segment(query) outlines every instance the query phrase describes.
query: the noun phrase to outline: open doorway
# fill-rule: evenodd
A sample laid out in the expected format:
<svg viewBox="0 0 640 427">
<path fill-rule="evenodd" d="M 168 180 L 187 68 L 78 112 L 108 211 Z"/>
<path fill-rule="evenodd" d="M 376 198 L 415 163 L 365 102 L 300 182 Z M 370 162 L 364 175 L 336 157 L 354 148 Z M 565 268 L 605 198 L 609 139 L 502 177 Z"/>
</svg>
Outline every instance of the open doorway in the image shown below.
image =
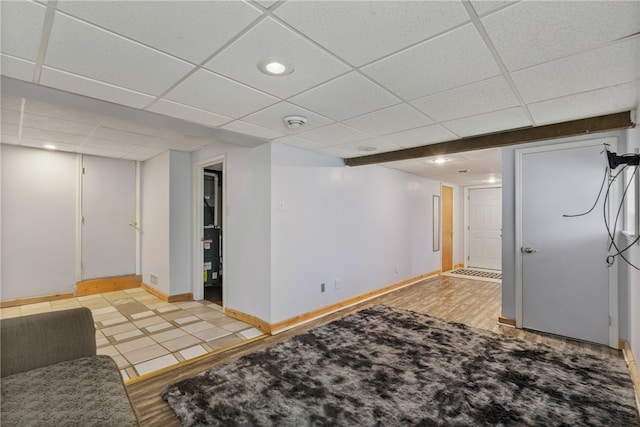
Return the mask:
<svg viewBox="0 0 640 427">
<path fill-rule="evenodd" d="M 202 184 L 202 221 L 201 225 L 202 259 L 203 272 L 201 285 L 203 298 L 221 306 L 224 304 L 223 280 L 223 208 L 223 163 L 217 163 L 203 167 Z"/>
</svg>

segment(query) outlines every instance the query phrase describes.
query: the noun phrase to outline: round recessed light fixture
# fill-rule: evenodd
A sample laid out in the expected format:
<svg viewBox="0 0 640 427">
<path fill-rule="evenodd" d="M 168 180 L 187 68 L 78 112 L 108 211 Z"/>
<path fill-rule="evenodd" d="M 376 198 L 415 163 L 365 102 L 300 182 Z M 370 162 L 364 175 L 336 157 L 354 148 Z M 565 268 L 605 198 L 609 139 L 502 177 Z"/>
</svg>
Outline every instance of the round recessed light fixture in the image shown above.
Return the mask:
<svg viewBox="0 0 640 427">
<path fill-rule="evenodd" d="M 449 161 L 449 159 L 445 158 L 437 158 L 431 161 L 435 163 L 437 164 L 440 164 L 445 163 Z"/>
<path fill-rule="evenodd" d="M 376 151 L 377 149 L 376 147 L 370 146 L 360 146 L 356 149 L 359 151 L 364 152 L 369 152 Z"/>
<path fill-rule="evenodd" d="M 492 178 L 491 176 L 488 180 L 489 183 L 493 183 L 492 184 L 497 182 L 496 178 L 492 176 Z"/>
<path fill-rule="evenodd" d="M 57 147 L 53 144 L 43 144 L 42 147 L 48 150 L 55 150 Z"/>
<path fill-rule="evenodd" d="M 307 123 L 307 119 L 305 117 L 292 115 L 293 116 L 290 116 L 284 117 L 283 121 L 288 128 L 293 129 L 298 129 L 303 126 Z"/>
<path fill-rule="evenodd" d="M 282 76 L 290 74 L 294 71 L 294 66 L 287 60 L 283 58 L 272 57 L 268 57 L 259 61 L 257 65 L 259 70 L 265 74 L 272 76 Z"/>
</svg>

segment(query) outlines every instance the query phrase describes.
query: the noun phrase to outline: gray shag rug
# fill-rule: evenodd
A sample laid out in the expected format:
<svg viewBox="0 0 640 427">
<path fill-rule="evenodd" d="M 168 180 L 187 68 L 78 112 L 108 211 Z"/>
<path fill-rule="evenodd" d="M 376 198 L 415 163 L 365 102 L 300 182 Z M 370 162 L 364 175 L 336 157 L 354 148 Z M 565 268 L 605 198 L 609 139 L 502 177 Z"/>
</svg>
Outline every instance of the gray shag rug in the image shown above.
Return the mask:
<svg viewBox="0 0 640 427">
<path fill-rule="evenodd" d="M 236 426 L 390 426 L 400 425 L 445 426 L 640 426 L 640 419 L 635 404 L 633 386 L 624 360 L 609 360 L 532 343 L 386 306 L 376 306 L 345 317 L 191 378 L 166 387 L 161 394 L 185 426 L 215 425 Z"/>
</svg>

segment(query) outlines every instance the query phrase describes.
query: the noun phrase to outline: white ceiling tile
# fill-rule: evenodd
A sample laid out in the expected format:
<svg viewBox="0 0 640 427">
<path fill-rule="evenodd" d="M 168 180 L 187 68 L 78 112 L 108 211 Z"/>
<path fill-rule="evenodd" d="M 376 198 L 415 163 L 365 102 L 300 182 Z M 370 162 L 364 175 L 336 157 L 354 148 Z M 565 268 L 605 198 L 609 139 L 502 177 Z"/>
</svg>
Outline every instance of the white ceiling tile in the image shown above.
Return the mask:
<svg viewBox="0 0 640 427">
<path fill-rule="evenodd" d="M 124 88 L 65 72 L 53 69 L 43 66 L 40 82 L 43 85 L 98 99 L 106 101 L 136 108 L 141 108 L 151 102 L 154 98 L 150 96 Z"/>
<path fill-rule="evenodd" d="M 21 80 L 32 81 L 36 64 L 33 62 L 24 60 L 3 54 L 4 55 L 0 55 L 0 73 L 4 76 L 10 77 Z"/>
<path fill-rule="evenodd" d="M 418 45 L 363 68 L 364 72 L 399 96 L 407 100 L 413 99 L 489 78 L 500 74 L 500 70 L 493 57 L 473 25 L 468 25 Z"/>
<path fill-rule="evenodd" d="M 89 137 L 83 142 L 82 146 L 85 147 L 86 146 L 100 148 L 126 153 L 131 151 L 137 147 L 139 147 L 129 142 L 124 142 L 102 139 L 94 137 Z"/>
<path fill-rule="evenodd" d="M 101 139 L 127 143 L 135 145 L 154 146 L 152 147 L 168 148 L 168 141 L 162 138 L 143 134 L 105 127 L 98 127 L 93 134 L 92 137 L 99 139 Z"/>
<path fill-rule="evenodd" d="M 257 125 L 284 133 L 294 134 L 330 124 L 332 120 L 303 108 L 287 102 L 280 102 L 243 118 L 244 121 Z M 291 129 L 286 126 L 283 119 L 290 115 L 301 116 L 307 118 L 307 123 L 303 126 L 297 129 Z"/>
<path fill-rule="evenodd" d="M 276 1 L 278 0 L 255 0 L 255 2 L 265 8 L 269 8 L 278 2 Z"/>
<path fill-rule="evenodd" d="M 346 124 L 375 136 L 383 135 L 413 128 L 424 126 L 434 122 L 407 104 L 399 104 L 378 111 L 344 121 Z"/>
<path fill-rule="evenodd" d="M 3 94 L 0 98 L 1 106 L 2 109 L 10 110 L 15 111 L 21 111 L 22 99 L 21 97 L 12 96 Z"/>
<path fill-rule="evenodd" d="M 354 65 L 359 66 L 400 50 L 407 46 L 429 38 L 470 20 L 461 2 L 407 2 L 339 1 L 305 2 L 291 1 L 276 10 L 275 14 L 293 27 Z"/>
<path fill-rule="evenodd" d="M 0 143 L 4 144 L 15 145 L 20 145 L 20 141 L 17 135 L 8 135 L 3 133 L 1 134 L 0 135 Z"/>
<path fill-rule="evenodd" d="M 31 128 L 22 126 L 22 139 L 28 138 L 40 140 L 43 143 L 47 142 L 64 143 L 72 145 L 79 145 L 85 140 L 86 136 L 79 135 L 68 133 L 38 129 Z"/>
<path fill-rule="evenodd" d="M 602 43 L 610 42 L 640 31 L 640 1 L 524 1 L 483 18 L 482 22 L 492 41 L 508 69 L 512 71 L 579 52 Z"/>
<path fill-rule="evenodd" d="M 526 114 L 521 107 L 515 107 L 507 109 L 454 120 L 442 123 L 443 126 L 463 137 L 479 135 L 496 132 L 502 130 L 515 129 L 533 125 L 531 124 Z"/>
<path fill-rule="evenodd" d="M 57 8 L 82 19 L 173 55 L 199 64 L 221 47 L 231 38 L 260 16 L 260 12 L 254 7 L 245 2 L 235 1 L 202 1 L 198 2 L 162 1 L 58 1 Z"/>
<path fill-rule="evenodd" d="M 189 141 L 185 140 L 179 141 L 170 140 L 172 141 L 168 141 L 168 148 L 174 150 L 184 151 L 191 152 L 196 151 L 208 146 L 208 142 L 204 140 L 200 141 L 193 140 Z"/>
<path fill-rule="evenodd" d="M 270 140 L 284 135 L 284 133 L 269 129 L 249 123 L 241 121 L 234 121 L 221 127 L 224 129 L 236 132 Z"/>
<path fill-rule="evenodd" d="M 137 146 L 133 150 L 123 157 L 124 158 L 132 160 L 146 160 L 156 156 L 166 151 L 166 149 L 153 147 Z"/>
<path fill-rule="evenodd" d="M 215 127 L 220 126 L 233 120 L 232 118 L 213 113 L 196 108 L 174 102 L 169 100 L 161 99 L 150 107 L 148 110 L 157 113 L 201 124 L 210 127 Z"/>
<path fill-rule="evenodd" d="M 357 141 L 339 145 L 332 148 L 334 148 L 345 151 L 351 154 L 360 156 L 399 150 L 402 148 L 396 144 L 378 139 L 366 139 L 368 140 Z M 375 150 L 371 150 L 368 148 L 375 148 Z"/>
<path fill-rule="evenodd" d="M 321 144 L 291 135 L 289 135 L 274 140 L 274 142 L 278 142 L 310 150 L 314 150 L 326 148 L 326 145 Z"/>
<path fill-rule="evenodd" d="M 474 9 L 479 16 L 483 16 L 510 5 L 516 4 L 518 1 L 501 1 L 479 0 L 472 0 L 471 3 Z"/>
<path fill-rule="evenodd" d="M 528 105 L 529 110 L 538 125 L 554 123 L 607 114 L 633 109 L 639 102 L 638 89 L 640 85 L 637 80 L 630 83 L 548 100 Z"/>
<path fill-rule="evenodd" d="M 77 109 L 63 107 L 49 103 L 28 99 L 25 101 L 25 113 L 65 120 L 92 125 L 98 125 L 103 122 L 105 116 L 92 113 Z"/>
<path fill-rule="evenodd" d="M 46 7 L 37 3 L 25 1 L 0 1 L 0 48 L 2 53 L 33 61 L 37 59 L 46 11 Z"/>
<path fill-rule="evenodd" d="M 234 118 L 238 118 L 276 103 L 279 99 L 205 70 L 199 70 L 166 95 L 167 99 L 186 105 L 198 108 L 221 115 Z"/>
<path fill-rule="evenodd" d="M 112 150 L 114 149 L 100 147 L 88 146 L 82 145 L 84 146 L 77 147 L 77 152 L 87 155 L 91 155 L 104 157 L 117 158 L 121 158 L 126 155 L 128 151 Z"/>
<path fill-rule="evenodd" d="M 100 123 L 102 127 L 107 128 L 115 129 L 128 132 L 146 135 L 150 136 L 163 137 L 168 133 L 172 135 L 177 135 L 177 133 L 172 132 L 131 121 L 109 116 L 101 116 L 103 117 Z"/>
<path fill-rule="evenodd" d="M 82 22 L 70 17 L 57 13 L 54 19 L 45 60 L 45 65 L 104 82 L 145 93 L 159 95 L 192 69 L 192 65 Z"/>
<path fill-rule="evenodd" d="M 526 103 L 530 103 L 624 83 L 637 79 L 640 62 L 640 38 L 633 38 L 612 45 L 543 64 L 512 73 L 513 80 Z"/>
<path fill-rule="evenodd" d="M 370 138 L 370 136 L 359 131 L 338 123 L 337 123 L 315 129 L 299 133 L 298 136 L 327 146 L 333 146 L 359 140 Z"/>
<path fill-rule="evenodd" d="M 12 125 L 16 126 L 19 125 L 20 119 L 20 113 L 19 111 L 2 108 L 0 111 L 0 120 L 3 125 Z"/>
<path fill-rule="evenodd" d="M 62 141 L 57 141 L 46 139 L 40 139 L 30 138 L 23 136 L 20 141 L 20 145 L 25 146 L 36 148 L 44 149 L 44 145 L 52 143 L 56 146 L 56 151 L 71 152 L 78 152 L 79 146 L 78 144 L 66 143 Z"/>
<path fill-rule="evenodd" d="M 337 147 L 328 147 L 324 148 L 320 148 L 313 151 L 339 158 L 347 158 L 358 157 L 362 155 L 360 154 L 356 154 L 336 148 Z"/>
<path fill-rule="evenodd" d="M 482 168 L 491 171 L 501 171 L 502 157 L 502 152 L 500 148 L 491 148 L 493 149 L 488 149 L 469 151 L 458 154 L 462 157 L 466 159 L 470 162 L 476 165 L 475 168 Z"/>
<path fill-rule="evenodd" d="M 206 64 L 206 68 L 281 98 L 287 98 L 344 73 L 348 71 L 348 67 L 292 31 L 271 19 L 266 19 L 236 41 Z M 290 74 L 282 76 L 269 76 L 259 70 L 257 64 L 267 57 L 284 58 L 294 66 L 294 71 Z"/>
<path fill-rule="evenodd" d="M 382 163 L 378 165 L 385 167 L 406 172 L 411 173 L 415 173 L 424 171 L 426 169 L 425 164 L 412 159 L 407 160 L 397 161 Z"/>
<path fill-rule="evenodd" d="M 513 107 L 519 105 L 517 98 L 503 77 L 500 76 L 429 96 L 412 101 L 411 104 L 437 121 L 445 121 Z"/>
<path fill-rule="evenodd" d="M 0 127 L 0 132 L 4 135 L 13 136 L 17 137 L 19 133 L 19 126 L 17 125 L 5 124 L 3 123 Z"/>
<path fill-rule="evenodd" d="M 91 124 L 49 117 L 33 114 L 25 113 L 23 117 L 23 126 L 29 128 L 60 132 L 82 136 L 89 136 L 97 126 Z"/>
<path fill-rule="evenodd" d="M 290 99 L 291 102 L 335 120 L 343 120 L 373 111 L 398 103 L 398 99 L 357 73 L 352 72 L 301 94 Z"/>
<path fill-rule="evenodd" d="M 436 124 L 392 134 L 381 137 L 384 140 L 405 148 L 426 145 L 444 141 L 458 139 L 458 137 L 443 127 Z"/>
</svg>

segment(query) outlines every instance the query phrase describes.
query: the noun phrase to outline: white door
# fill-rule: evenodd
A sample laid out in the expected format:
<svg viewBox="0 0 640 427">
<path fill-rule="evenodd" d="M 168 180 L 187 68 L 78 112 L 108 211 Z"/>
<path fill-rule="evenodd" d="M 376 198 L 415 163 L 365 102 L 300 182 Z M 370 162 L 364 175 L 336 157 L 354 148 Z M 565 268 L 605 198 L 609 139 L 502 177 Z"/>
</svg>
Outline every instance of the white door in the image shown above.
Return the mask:
<svg viewBox="0 0 640 427">
<path fill-rule="evenodd" d="M 83 156 L 82 203 L 82 242 L 81 259 L 83 280 L 123 275 L 136 274 L 135 237 L 136 229 L 129 224 L 136 219 L 136 181 L 135 162 L 126 160 L 105 158 L 92 156 Z"/>
<path fill-rule="evenodd" d="M 601 197 L 593 213 L 577 217 L 562 216 L 582 213 L 592 206 L 602 182 L 606 161 L 602 153 L 603 147 L 600 141 L 594 145 L 565 144 L 539 148 L 546 151 L 532 151 L 520 150 L 518 154 L 520 187 L 519 198 L 521 204 L 519 210 L 521 233 L 517 241 L 520 246 L 518 257 L 521 262 L 521 314 L 523 327 L 602 344 L 610 344 L 609 321 L 609 271 L 606 263 L 608 239 L 603 219 L 603 202 Z"/>
<path fill-rule="evenodd" d="M 502 232 L 502 188 L 480 188 L 469 190 L 469 253 L 467 266 L 488 269 L 501 270 L 502 246 L 501 236 Z"/>
</svg>

